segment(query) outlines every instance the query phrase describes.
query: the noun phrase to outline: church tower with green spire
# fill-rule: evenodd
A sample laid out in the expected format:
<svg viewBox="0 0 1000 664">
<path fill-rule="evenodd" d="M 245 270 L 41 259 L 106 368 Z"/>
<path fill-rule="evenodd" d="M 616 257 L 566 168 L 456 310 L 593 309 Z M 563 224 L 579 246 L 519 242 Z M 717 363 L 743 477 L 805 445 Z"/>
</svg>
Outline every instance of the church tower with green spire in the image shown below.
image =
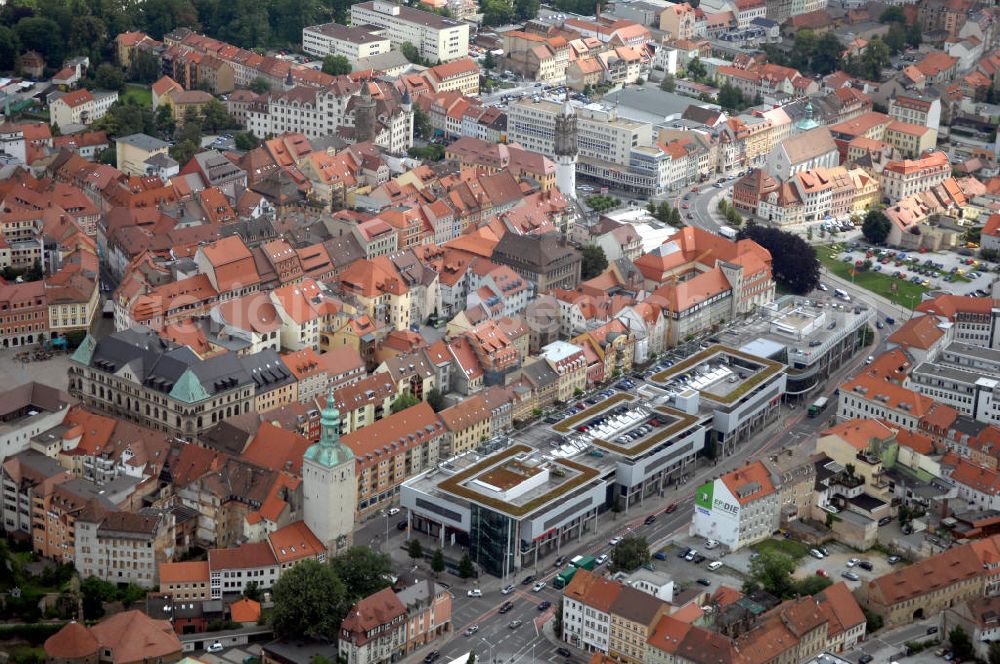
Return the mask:
<svg viewBox="0 0 1000 664">
<path fill-rule="evenodd" d="M 326 546 L 329 553 L 335 555 L 351 545 L 356 507 L 356 489 L 355 458 L 353 452 L 340 441 L 340 414 L 335 405 L 333 391 L 331 387 L 321 417 L 321 440 L 306 450 L 302 467 L 304 511 L 304 522 Z"/>
</svg>

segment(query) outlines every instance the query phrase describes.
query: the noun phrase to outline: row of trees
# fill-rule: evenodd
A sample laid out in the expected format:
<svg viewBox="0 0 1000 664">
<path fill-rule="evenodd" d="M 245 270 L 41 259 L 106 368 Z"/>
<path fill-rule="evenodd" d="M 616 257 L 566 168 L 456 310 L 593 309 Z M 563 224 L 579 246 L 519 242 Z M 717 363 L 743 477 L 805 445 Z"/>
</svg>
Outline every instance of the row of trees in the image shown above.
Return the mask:
<svg viewBox="0 0 1000 664">
<path fill-rule="evenodd" d="M 775 596 L 784 599 L 816 594 L 832 584 L 829 578 L 816 575 L 812 575 L 799 580 L 794 579 L 792 575 L 796 568 L 796 562 L 790 557 L 781 553 L 770 551 L 762 551 L 751 561 L 749 575 L 743 585 L 743 592 L 750 593 L 762 589 Z"/>
<path fill-rule="evenodd" d="M 680 210 L 671 206 L 667 201 L 663 201 L 657 205 L 655 201 L 650 201 L 647 206 L 647 211 L 660 222 L 679 228 L 684 226 Z"/>
<path fill-rule="evenodd" d="M 816 255 L 815 249 L 799 236 L 774 228 L 759 225 L 751 218 L 738 233 L 738 239 L 752 239 L 771 253 L 773 274 L 776 282 L 795 294 L 804 295 L 818 286 L 820 279 L 820 263 Z"/>
</svg>

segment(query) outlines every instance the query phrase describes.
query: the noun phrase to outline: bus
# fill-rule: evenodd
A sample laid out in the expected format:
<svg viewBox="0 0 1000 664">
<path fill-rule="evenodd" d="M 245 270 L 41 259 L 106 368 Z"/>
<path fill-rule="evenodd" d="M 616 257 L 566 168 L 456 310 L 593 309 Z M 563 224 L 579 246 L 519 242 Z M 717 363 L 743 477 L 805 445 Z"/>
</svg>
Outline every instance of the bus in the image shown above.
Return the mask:
<svg viewBox="0 0 1000 664">
<path fill-rule="evenodd" d="M 596 558 L 592 556 L 576 556 L 568 563 L 575 568 L 580 568 L 588 570 L 593 570 L 596 566 Z"/>
<path fill-rule="evenodd" d="M 720 236 L 730 240 L 735 240 L 737 235 L 737 231 L 728 226 L 721 226 L 719 230 L 719 234 Z"/>
<path fill-rule="evenodd" d="M 566 587 L 572 579 L 578 570 L 578 568 L 572 565 L 570 565 L 562 572 L 555 577 L 553 581 L 553 587 L 557 589 L 561 589 Z"/>
<path fill-rule="evenodd" d="M 828 398 L 824 396 L 819 398 L 812 404 L 808 407 L 808 416 L 812 418 L 816 417 L 824 410 L 828 403 Z"/>
</svg>

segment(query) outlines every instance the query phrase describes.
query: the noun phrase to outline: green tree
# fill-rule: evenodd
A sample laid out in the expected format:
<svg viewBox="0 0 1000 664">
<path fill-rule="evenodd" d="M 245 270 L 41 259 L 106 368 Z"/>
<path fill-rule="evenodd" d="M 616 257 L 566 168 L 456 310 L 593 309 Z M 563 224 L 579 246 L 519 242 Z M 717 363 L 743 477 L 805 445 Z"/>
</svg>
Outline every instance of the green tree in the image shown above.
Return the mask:
<svg viewBox="0 0 1000 664">
<path fill-rule="evenodd" d="M 36 51 L 42 55 L 48 65 L 57 68 L 61 66 L 65 52 L 65 45 L 63 35 L 59 25 L 53 20 L 39 16 L 21 18 L 14 27 L 15 32 L 23 49 Z"/>
<path fill-rule="evenodd" d="M 906 29 L 906 39 L 907 45 L 913 48 L 919 47 L 922 43 L 922 30 L 918 24 L 908 25 Z"/>
<path fill-rule="evenodd" d="M 676 88 L 676 81 L 674 76 L 670 74 L 665 74 L 661 81 L 659 86 L 662 91 L 669 92 L 674 92 Z"/>
<path fill-rule="evenodd" d="M 475 576 L 475 568 L 471 559 L 468 553 L 465 553 L 459 562 L 458 571 L 461 578 L 466 579 Z"/>
<path fill-rule="evenodd" d="M 409 558 L 415 560 L 421 559 L 424 555 L 423 548 L 419 539 L 414 538 L 408 541 L 407 548 Z"/>
<path fill-rule="evenodd" d="M 497 68 L 497 61 L 496 57 L 491 50 L 487 50 L 483 60 L 482 67 L 485 72 L 489 72 Z"/>
<path fill-rule="evenodd" d="M 336 636 L 342 618 L 349 606 L 344 582 L 334 572 L 331 566 L 311 560 L 300 563 L 283 573 L 273 587 L 273 598 L 274 604 L 271 615 L 271 626 L 279 637 L 306 637 L 329 640 Z"/>
<path fill-rule="evenodd" d="M 176 124 L 173 116 L 172 107 L 168 105 L 158 107 L 154 119 L 154 124 L 159 135 L 167 137 L 173 136 L 176 128 Z"/>
<path fill-rule="evenodd" d="M 974 649 L 971 639 L 962 626 L 958 625 L 948 632 L 948 639 L 956 659 L 962 661 L 971 659 L 974 653 Z"/>
<path fill-rule="evenodd" d="M 188 0 L 147 0 L 141 3 L 132 3 L 129 7 L 130 12 L 133 12 L 135 24 L 156 39 L 162 39 L 163 35 L 178 27 L 187 26 L 195 27 L 199 24 L 198 13 L 193 4 Z"/>
<path fill-rule="evenodd" d="M 888 46 L 890 54 L 895 55 L 904 50 L 906 43 L 906 32 L 904 27 L 899 23 L 893 23 L 890 27 L 888 32 L 884 38 L 884 43 Z"/>
<path fill-rule="evenodd" d="M 620 200 L 615 197 L 603 195 L 593 195 L 585 198 L 584 201 L 586 205 L 596 212 L 599 213 L 612 209 L 620 205 Z"/>
<path fill-rule="evenodd" d="M 107 63 L 102 63 L 97 68 L 95 75 L 95 83 L 98 89 L 112 91 L 119 91 L 124 87 L 125 77 L 123 73 L 119 68 Z"/>
<path fill-rule="evenodd" d="M 439 574 L 445 570 L 446 566 L 444 555 L 442 550 L 439 547 L 434 553 L 431 562 L 431 569 L 437 574 Z"/>
<path fill-rule="evenodd" d="M 739 232 L 738 239 L 751 239 L 767 249 L 772 257 L 772 268 L 775 280 L 794 293 L 800 295 L 810 292 L 819 284 L 820 264 L 814 248 L 799 236 L 776 228 L 765 227 L 757 224 L 751 219 L 746 222 Z"/>
<path fill-rule="evenodd" d="M 660 203 L 654 216 L 660 221 L 664 223 L 670 223 L 670 219 L 672 211 L 672 207 L 665 201 Z"/>
<path fill-rule="evenodd" d="M 680 211 L 676 208 L 671 208 L 669 216 L 668 223 L 673 226 L 679 228 L 684 225 L 682 220 Z"/>
<path fill-rule="evenodd" d="M 203 105 L 201 121 L 202 129 L 211 132 L 233 128 L 238 125 L 231 115 L 230 116 L 226 107 L 221 101 L 213 98 Z"/>
<path fill-rule="evenodd" d="M 0 26 L 0 70 L 7 71 L 12 71 L 15 67 L 19 53 L 21 52 L 21 47 L 19 38 L 14 30 L 6 26 Z"/>
<path fill-rule="evenodd" d="M 171 157 L 183 168 L 193 157 L 200 149 L 199 144 L 189 139 L 177 142 L 169 151 Z"/>
<path fill-rule="evenodd" d="M 420 65 L 426 64 L 417 47 L 410 42 L 403 42 L 400 47 L 400 51 L 409 62 Z"/>
<path fill-rule="evenodd" d="M 266 79 L 258 76 L 251 80 L 248 85 L 248 89 L 257 94 L 264 94 L 270 90 L 270 85 Z"/>
<path fill-rule="evenodd" d="M 600 275 L 608 266 L 608 261 L 604 251 L 600 246 L 594 245 L 585 245 L 582 250 L 581 279 L 587 280 Z"/>
<path fill-rule="evenodd" d="M 234 135 L 234 139 L 235 147 L 240 150 L 248 151 L 254 149 L 260 145 L 260 140 L 250 132 L 240 132 Z"/>
<path fill-rule="evenodd" d="M 881 629 L 884 623 L 883 617 L 879 614 L 870 611 L 866 609 L 862 609 L 866 619 L 866 630 L 868 633 L 872 633 Z"/>
<path fill-rule="evenodd" d="M 349 74 L 353 71 L 351 64 L 347 57 L 340 55 L 330 55 L 323 58 L 322 71 L 325 73 L 336 76 Z"/>
<path fill-rule="evenodd" d="M 128 69 L 128 76 L 129 80 L 145 84 L 153 84 L 160 76 L 160 67 L 159 62 L 155 55 L 145 50 L 139 50 L 134 53 Z"/>
<path fill-rule="evenodd" d="M 866 214 L 862 225 L 862 231 L 863 235 L 867 241 L 873 244 L 880 244 L 884 243 L 888 236 L 891 229 L 891 221 L 881 210 L 873 209 Z"/>
<path fill-rule="evenodd" d="M 525 21 L 535 19 L 538 15 L 540 4 L 539 0 L 514 0 L 514 12 L 515 18 L 519 21 Z"/>
<path fill-rule="evenodd" d="M 816 575 L 811 575 L 793 583 L 793 594 L 798 595 L 802 597 L 815 595 L 831 585 L 832 581 L 827 577 Z"/>
<path fill-rule="evenodd" d="M 612 572 L 622 571 L 631 572 L 650 560 L 649 546 L 645 537 L 629 535 L 625 537 L 611 550 L 611 568 Z"/>
<path fill-rule="evenodd" d="M 827 75 L 837 70 L 840 66 L 843 46 L 839 40 L 832 32 L 827 32 L 817 39 L 810 60 L 809 72 L 819 75 Z"/>
<path fill-rule="evenodd" d="M 427 393 L 426 398 L 427 403 L 430 405 L 435 412 L 439 412 L 445 408 L 445 403 L 444 396 L 438 388 L 433 388 Z"/>
<path fill-rule="evenodd" d="M 413 103 L 413 111 L 414 133 L 417 137 L 427 140 L 433 136 L 433 127 L 429 115 L 418 103 Z"/>
<path fill-rule="evenodd" d="M 879 22 L 885 24 L 894 23 L 898 23 L 902 24 L 906 22 L 906 17 L 901 7 L 888 7 L 883 11 L 879 17 Z"/>
<path fill-rule="evenodd" d="M 392 569 L 391 561 L 388 554 L 374 552 L 366 546 L 356 546 L 349 549 L 344 553 L 333 558 L 330 564 L 334 573 L 345 585 L 349 602 L 353 602 L 360 598 L 366 597 L 382 589 L 391 585 Z"/>
<path fill-rule="evenodd" d="M 513 20 L 514 14 L 514 7 L 505 0 L 480 0 L 480 8 L 483 14 L 483 23 L 488 26 L 500 26 L 508 24 Z"/>
<path fill-rule="evenodd" d="M 689 77 L 699 80 L 707 75 L 707 71 L 704 65 L 700 62 L 700 58 L 696 57 L 687 64 L 686 70 Z"/>
<path fill-rule="evenodd" d="M 749 589 L 746 583 L 753 584 L 778 597 L 788 597 L 793 588 L 791 576 L 795 569 L 795 561 L 783 554 L 771 551 L 763 551 L 750 562 L 749 580 L 745 583 L 745 588 Z"/>
<path fill-rule="evenodd" d="M 261 593 L 259 585 L 256 581 L 251 581 L 244 586 L 243 597 L 253 601 L 260 601 Z"/>
<path fill-rule="evenodd" d="M 391 412 L 396 413 L 418 404 L 421 400 L 412 394 L 407 392 L 401 395 L 394 400 L 391 405 Z"/>
<path fill-rule="evenodd" d="M 861 73 L 870 80 L 877 81 L 881 81 L 882 71 L 891 65 L 891 59 L 889 49 L 885 42 L 876 37 L 870 41 L 861 57 Z"/>
<path fill-rule="evenodd" d="M 101 61 L 101 50 L 108 42 L 108 34 L 107 27 L 103 20 L 94 16 L 77 16 L 70 24 L 68 28 L 61 26 L 64 34 L 68 34 L 68 55 L 87 55 L 91 60 L 92 64 Z"/>
<path fill-rule="evenodd" d="M 88 620 L 96 620 L 103 616 L 105 612 L 103 604 L 117 600 L 117 589 L 115 585 L 96 577 L 92 576 L 83 580 L 80 585 L 81 598 L 83 605 L 84 617 Z"/>
<path fill-rule="evenodd" d="M 731 112 L 736 112 L 741 111 L 750 105 L 743 93 L 739 89 L 725 81 L 719 89 L 718 98 L 719 105 L 724 109 Z"/>
</svg>

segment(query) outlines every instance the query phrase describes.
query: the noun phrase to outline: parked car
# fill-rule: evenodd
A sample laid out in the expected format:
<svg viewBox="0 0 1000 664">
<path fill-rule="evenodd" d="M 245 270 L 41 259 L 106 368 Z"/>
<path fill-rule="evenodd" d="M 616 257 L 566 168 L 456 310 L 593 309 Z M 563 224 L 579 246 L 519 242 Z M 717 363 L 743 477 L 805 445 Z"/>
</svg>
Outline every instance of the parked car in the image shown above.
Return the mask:
<svg viewBox="0 0 1000 664">
<path fill-rule="evenodd" d="M 846 566 L 850 568 L 855 566 L 856 565 L 860 562 L 860 559 L 856 558 L 851 558 L 846 562 Z"/>
<path fill-rule="evenodd" d="M 526 586 L 530 585 L 534 582 L 535 578 L 534 575 L 528 575 L 523 581 L 522 579 L 521 585 Z"/>
<path fill-rule="evenodd" d="M 873 660 L 873 656 L 872 656 L 868 654 L 863 654 L 859 659 L 859 664 L 868 664 Z"/>
<path fill-rule="evenodd" d="M 709 563 L 707 567 L 708 570 L 713 571 L 717 570 L 723 566 L 723 563 L 720 561 L 714 561 L 710 563 Z"/>
<path fill-rule="evenodd" d="M 618 536 L 617 536 L 609 540 L 609 545 L 614 546 L 616 546 L 622 539 L 622 537 Z"/>
<path fill-rule="evenodd" d="M 822 577 L 827 577 L 829 576 L 827 572 L 823 569 L 817 569 L 816 571 L 816 575 Z"/>
<path fill-rule="evenodd" d="M 931 626 L 927 628 L 926 633 L 928 635 L 937 633 L 938 631 L 938 627 L 936 626 Z"/>
<path fill-rule="evenodd" d="M 216 640 L 206 647 L 206 652 L 211 653 L 220 652 L 224 650 L 224 646 L 221 642 Z"/>
<path fill-rule="evenodd" d="M 892 555 L 887 558 L 887 562 L 891 565 L 897 564 L 901 561 L 901 557 L 896 555 Z"/>
<path fill-rule="evenodd" d="M 475 589 L 471 589 L 467 591 L 467 596 L 470 597 L 482 597 L 482 592 L 480 589 L 476 588 Z"/>
<path fill-rule="evenodd" d="M 429 653 L 425 656 L 424 660 L 423 660 L 425 664 L 431 664 L 437 660 L 440 656 L 440 652 L 436 650 Z"/>
<path fill-rule="evenodd" d="M 840 575 L 844 578 L 853 581 L 857 581 L 861 578 L 857 574 L 851 571 L 845 571 Z"/>
<path fill-rule="evenodd" d="M 699 578 L 698 580 L 697 578 L 697 583 L 703 586 L 707 587 L 711 585 L 711 581 L 709 579 L 705 578 Z"/>
<path fill-rule="evenodd" d="M 873 571 L 873 564 L 866 560 L 861 560 L 858 564 L 859 567 L 867 571 Z"/>
<path fill-rule="evenodd" d="M 567 648 L 563 647 L 559 647 L 556 651 L 558 655 L 565 657 L 570 657 L 573 655 L 572 654 Z"/>
<path fill-rule="evenodd" d="M 401 521 L 397 523 L 397 530 L 404 531 L 406 530 L 408 526 L 407 521 Z"/>
<path fill-rule="evenodd" d="M 817 559 L 823 559 L 825 556 L 818 549 L 814 548 L 809 550 L 809 554 L 813 557 Z"/>
<path fill-rule="evenodd" d="M 603 565 L 608 559 L 608 555 L 604 554 L 602 554 L 596 558 L 596 565 Z"/>
<path fill-rule="evenodd" d="M 476 633 L 479 629 L 478 623 L 471 625 L 465 630 L 464 635 L 467 637 L 471 636 Z"/>
<path fill-rule="evenodd" d="M 398 514 L 400 513 L 400 509 L 395 507 L 388 509 L 387 513 L 389 516 L 393 516 Z"/>
<path fill-rule="evenodd" d="M 566 556 L 560 556 L 555 559 L 554 564 L 555 567 L 559 567 L 563 565 L 564 564 L 566 560 Z"/>
</svg>

